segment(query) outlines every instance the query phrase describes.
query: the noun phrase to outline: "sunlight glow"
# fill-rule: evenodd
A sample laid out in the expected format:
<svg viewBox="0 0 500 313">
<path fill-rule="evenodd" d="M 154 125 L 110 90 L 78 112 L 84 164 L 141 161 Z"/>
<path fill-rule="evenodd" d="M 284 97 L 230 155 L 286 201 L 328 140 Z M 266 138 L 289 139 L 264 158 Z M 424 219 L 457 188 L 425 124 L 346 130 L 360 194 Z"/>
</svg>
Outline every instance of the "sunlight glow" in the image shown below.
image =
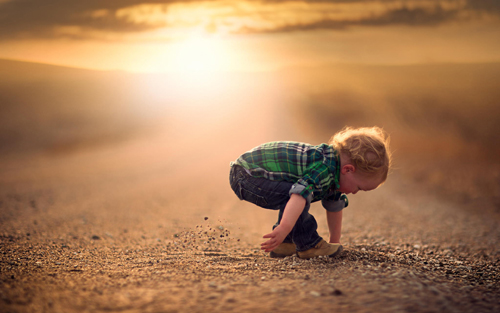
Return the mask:
<svg viewBox="0 0 500 313">
<path fill-rule="evenodd" d="M 174 108 L 179 98 L 182 98 L 182 107 L 198 107 L 206 105 L 208 99 L 227 93 L 231 83 L 228 79 L 228 72 L 234 71 L 235 60 L 237 52 L 221 37 L 201 33 L 194 34 L 182 41 L 173 42 L 158 49 L 154 56 L 150 57 L 139 71 L 146 72 L 157 72 L 157 74 L 147 75 L 140 85 L 147 100 L 149 111 L 154 112 L 166 105 Z"/>
<path fill-rule="evenodd" d="M 176 72 L 187 73 L 193 74 L 228 70 L 230 66 L 231 55 L 224 43 L 221 39 L 213 38 L 199 37 L 190 38 L 175 45 L 171 63 L 171 69 Z"/>
</svg>

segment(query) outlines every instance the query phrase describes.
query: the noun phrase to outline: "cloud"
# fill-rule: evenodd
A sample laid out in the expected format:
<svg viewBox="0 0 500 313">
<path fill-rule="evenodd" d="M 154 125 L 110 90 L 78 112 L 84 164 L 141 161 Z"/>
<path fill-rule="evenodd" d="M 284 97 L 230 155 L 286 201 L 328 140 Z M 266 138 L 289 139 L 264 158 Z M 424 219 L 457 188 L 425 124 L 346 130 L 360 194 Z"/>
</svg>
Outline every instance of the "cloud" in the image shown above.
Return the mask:
<svg viewBox="0 0 500 313">
<path fill-rule="evenodd" d="M 350 27 L 357 26 L 382 26 L 397 25 L 420 26 L 434 26 L 454 19 L 458 13 L 457 11 L 445 11 L 441 9 L 437 9 L 433 11 L 417 8 L 412 9 L 404 7 L 399 9 L 390 10 L 379 16 L 374 16 L 352 20 L 348 19 L 344 20 L 338 20 L 326 18 L 321 20 L 303 24 L 299 23 L 275 27 L 270 29 L 253 29 L 249 27 L 243 27 L 237 32 L 246 33 L 266 32 L 271 33 L 301 31 L 307 31 L 321 29 L 325 29 L 344 30 Z"/>
<path fill-rule="evenodd" d="M 407 1 L 402 0 L 396 1 L 387 0 L 383 1 L 370 1 L 366 0 L 348 1 L 341 0 L 331 1 L 313 0 L 309 3 L 322 4 L 327 3 L 331 6 L 318 5 L 315 10 L 309 10 L 296 11 L 295 18 L 286 19 L 281 15 L 268 15 L 262 19 L 267 19 L 268 23 L 263 22 L 243 25 L 239 28 L 232 31 L 234 33 L 274 33 L 304 31 L 323 29 L 338 30 L 345 30 L 355 26 L 376 27 L 399 25 L 422 27 L 428 27 L 435 26 L 463 18 L 466 1 L 451 0 Z M 271 1 L 275 3 L 284 1 Z"/>
<path fill-rule="evenodd" d="M 151 29 L 151 25 L 132 23 L 115 16 L 116 11 L 122 8 L 142 4 L 145 0 L 118 0 L 110 1 L 92 0 L 78 1 L 56 0 L 13 0 L 6 2 L 0 3 L 0 38 L 5 39 L 21 38 L 54 37 L 64 36 L 59 30 L 72 30 L 80 29 L 83 37 L 86 31 L 116 32 L 121 33 L 145 31 Z M 177 1 L 148 0 L 147 3 L 155 4 L 163 4 Z"/>
<path fill-rule="evenodd" d="M 500 1 L 496 0 L 469 0 L 467 3 L 467 8 L 477 11 L 483 11 L 500 13 Z"/>
<path fill-rule="evenodd" d="M 500 15 L 500 1 L 496 0 L 362 0 L 256 1 L 217 1 L 141 0 L 117 0 L 111 1 L 93 0 L 79 1 L 57 0 L 12 0 L 0 2 L 0 40 L 26 38 L 67 38 L 82 39 L 89 38 L 110 39 L 131 34 L 139 34 L 160 29 L 169 29 L 197 27 L 211 31 L 220 31 L 239 34 L 246 33 L 268 33 L 302 31 L 321 29 L 343 30 L 355 26 L 378 27 L 392 25 L 425 26 L 434 26 L 460 18 L 465 11 Z M 176 14 L 171 13 L 171 8 L 176 8 Z"/>
</svg>

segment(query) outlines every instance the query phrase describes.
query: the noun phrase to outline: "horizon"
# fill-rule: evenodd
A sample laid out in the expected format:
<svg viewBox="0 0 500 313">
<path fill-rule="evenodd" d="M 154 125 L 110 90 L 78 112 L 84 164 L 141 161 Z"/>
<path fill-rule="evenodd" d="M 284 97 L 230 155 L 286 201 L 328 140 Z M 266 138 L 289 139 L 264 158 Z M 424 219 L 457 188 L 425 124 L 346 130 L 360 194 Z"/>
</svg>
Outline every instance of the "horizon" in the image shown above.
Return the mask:
<svg viewBox="0 0 500 313">
<path fill-rule="evenodd" d="M 235 74 L 256 74 L 277 73 L 283 71 L 298 69 L 296 70 L 311 70 L 322 69 L 330 67 L 341 67 L 345 66 L 362 67 L 418 67 L 422 66 L 426 67 L 439 66 L 468 66 L 492 64 L 500 64 L 500 60 L 496 61 L 456 62 L 449 61 L 423 63 L 370 63 L 350 62 L 326 63 L 314 65 L 291 65 L 278 68 L 259 71 L 227 71 L 220 70 L 206 71 L 206 73 Z M 75 65 L 68 65 L 53 63 L 47 63 L 21 59 L 7 58 L 0 58 L 0 61 L 13 62 L 45 66 L 49 66 L 68 69 L 90 71 L 94 72 L 113 73 L 136 74 L 167 75 L 173 75 L 178 74 L 182 71 L 175 71 L 151 72 L 131 71 L 124 69 L 97 69 L 82 67 Z"/>
</svg>

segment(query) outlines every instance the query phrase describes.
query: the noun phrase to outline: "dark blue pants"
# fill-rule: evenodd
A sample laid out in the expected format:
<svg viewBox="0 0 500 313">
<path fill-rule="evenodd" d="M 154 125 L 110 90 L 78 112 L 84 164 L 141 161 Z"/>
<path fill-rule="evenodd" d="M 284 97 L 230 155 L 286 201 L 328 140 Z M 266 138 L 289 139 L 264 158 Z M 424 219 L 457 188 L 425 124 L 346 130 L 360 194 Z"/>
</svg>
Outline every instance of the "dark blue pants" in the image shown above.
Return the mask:
<svg viewBox="0 0 500 313">
<path fill-rule="evenodd" d="M 230 176 L 230 183 L 231 187 L 240 200 L 244 200 L 250 202 L 266 209 L 279 210 L 278 222 L 274 225 L 273 229 L 279 225 L 286 205 L 290 197 L 289 193 L 293 183 L 282 181 L 273 181 L 263 178 L 254 178 L 249 174 L 240 166 L 235 165 L 231 167 Z M 313 247 L 323 239 L 317 234 L 317 224 L 315 218 L 309 213 L 310 203 L 306 203 L 303 211 L 289 235 L 285 238 L 284 242 L 294 242 L 298 251 L 304 251 Z"/>
</svg>

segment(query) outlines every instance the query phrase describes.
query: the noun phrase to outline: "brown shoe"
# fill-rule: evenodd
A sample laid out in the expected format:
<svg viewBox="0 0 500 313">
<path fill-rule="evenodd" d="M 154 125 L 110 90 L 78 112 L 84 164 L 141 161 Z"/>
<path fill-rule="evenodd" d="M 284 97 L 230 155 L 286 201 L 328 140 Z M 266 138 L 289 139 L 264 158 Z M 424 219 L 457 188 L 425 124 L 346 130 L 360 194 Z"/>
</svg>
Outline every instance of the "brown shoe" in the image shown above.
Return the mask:
<svg viewBox="0 0 500 313">
<path fill-rule="evenodd" d="M 340 254 L 340 253 L 343 249 L 342 245 L 340 244 L 327 243 L 326 241 L 322 239 L 315 247 L 305 251 L 297 252 L 299 258 L 304 259 L 308 259 L 319 256 L 323 256 L 334 257 Z"/>
<path fill-rule="evenodd" d="M 273 258 L 283 258 L 287 256 L 291 256 L 296 253 L 296 248 L 295 244 L 291 243 L 282 243 L 276 248 L 270 252 L 270 257 Z"/>
</svg>

